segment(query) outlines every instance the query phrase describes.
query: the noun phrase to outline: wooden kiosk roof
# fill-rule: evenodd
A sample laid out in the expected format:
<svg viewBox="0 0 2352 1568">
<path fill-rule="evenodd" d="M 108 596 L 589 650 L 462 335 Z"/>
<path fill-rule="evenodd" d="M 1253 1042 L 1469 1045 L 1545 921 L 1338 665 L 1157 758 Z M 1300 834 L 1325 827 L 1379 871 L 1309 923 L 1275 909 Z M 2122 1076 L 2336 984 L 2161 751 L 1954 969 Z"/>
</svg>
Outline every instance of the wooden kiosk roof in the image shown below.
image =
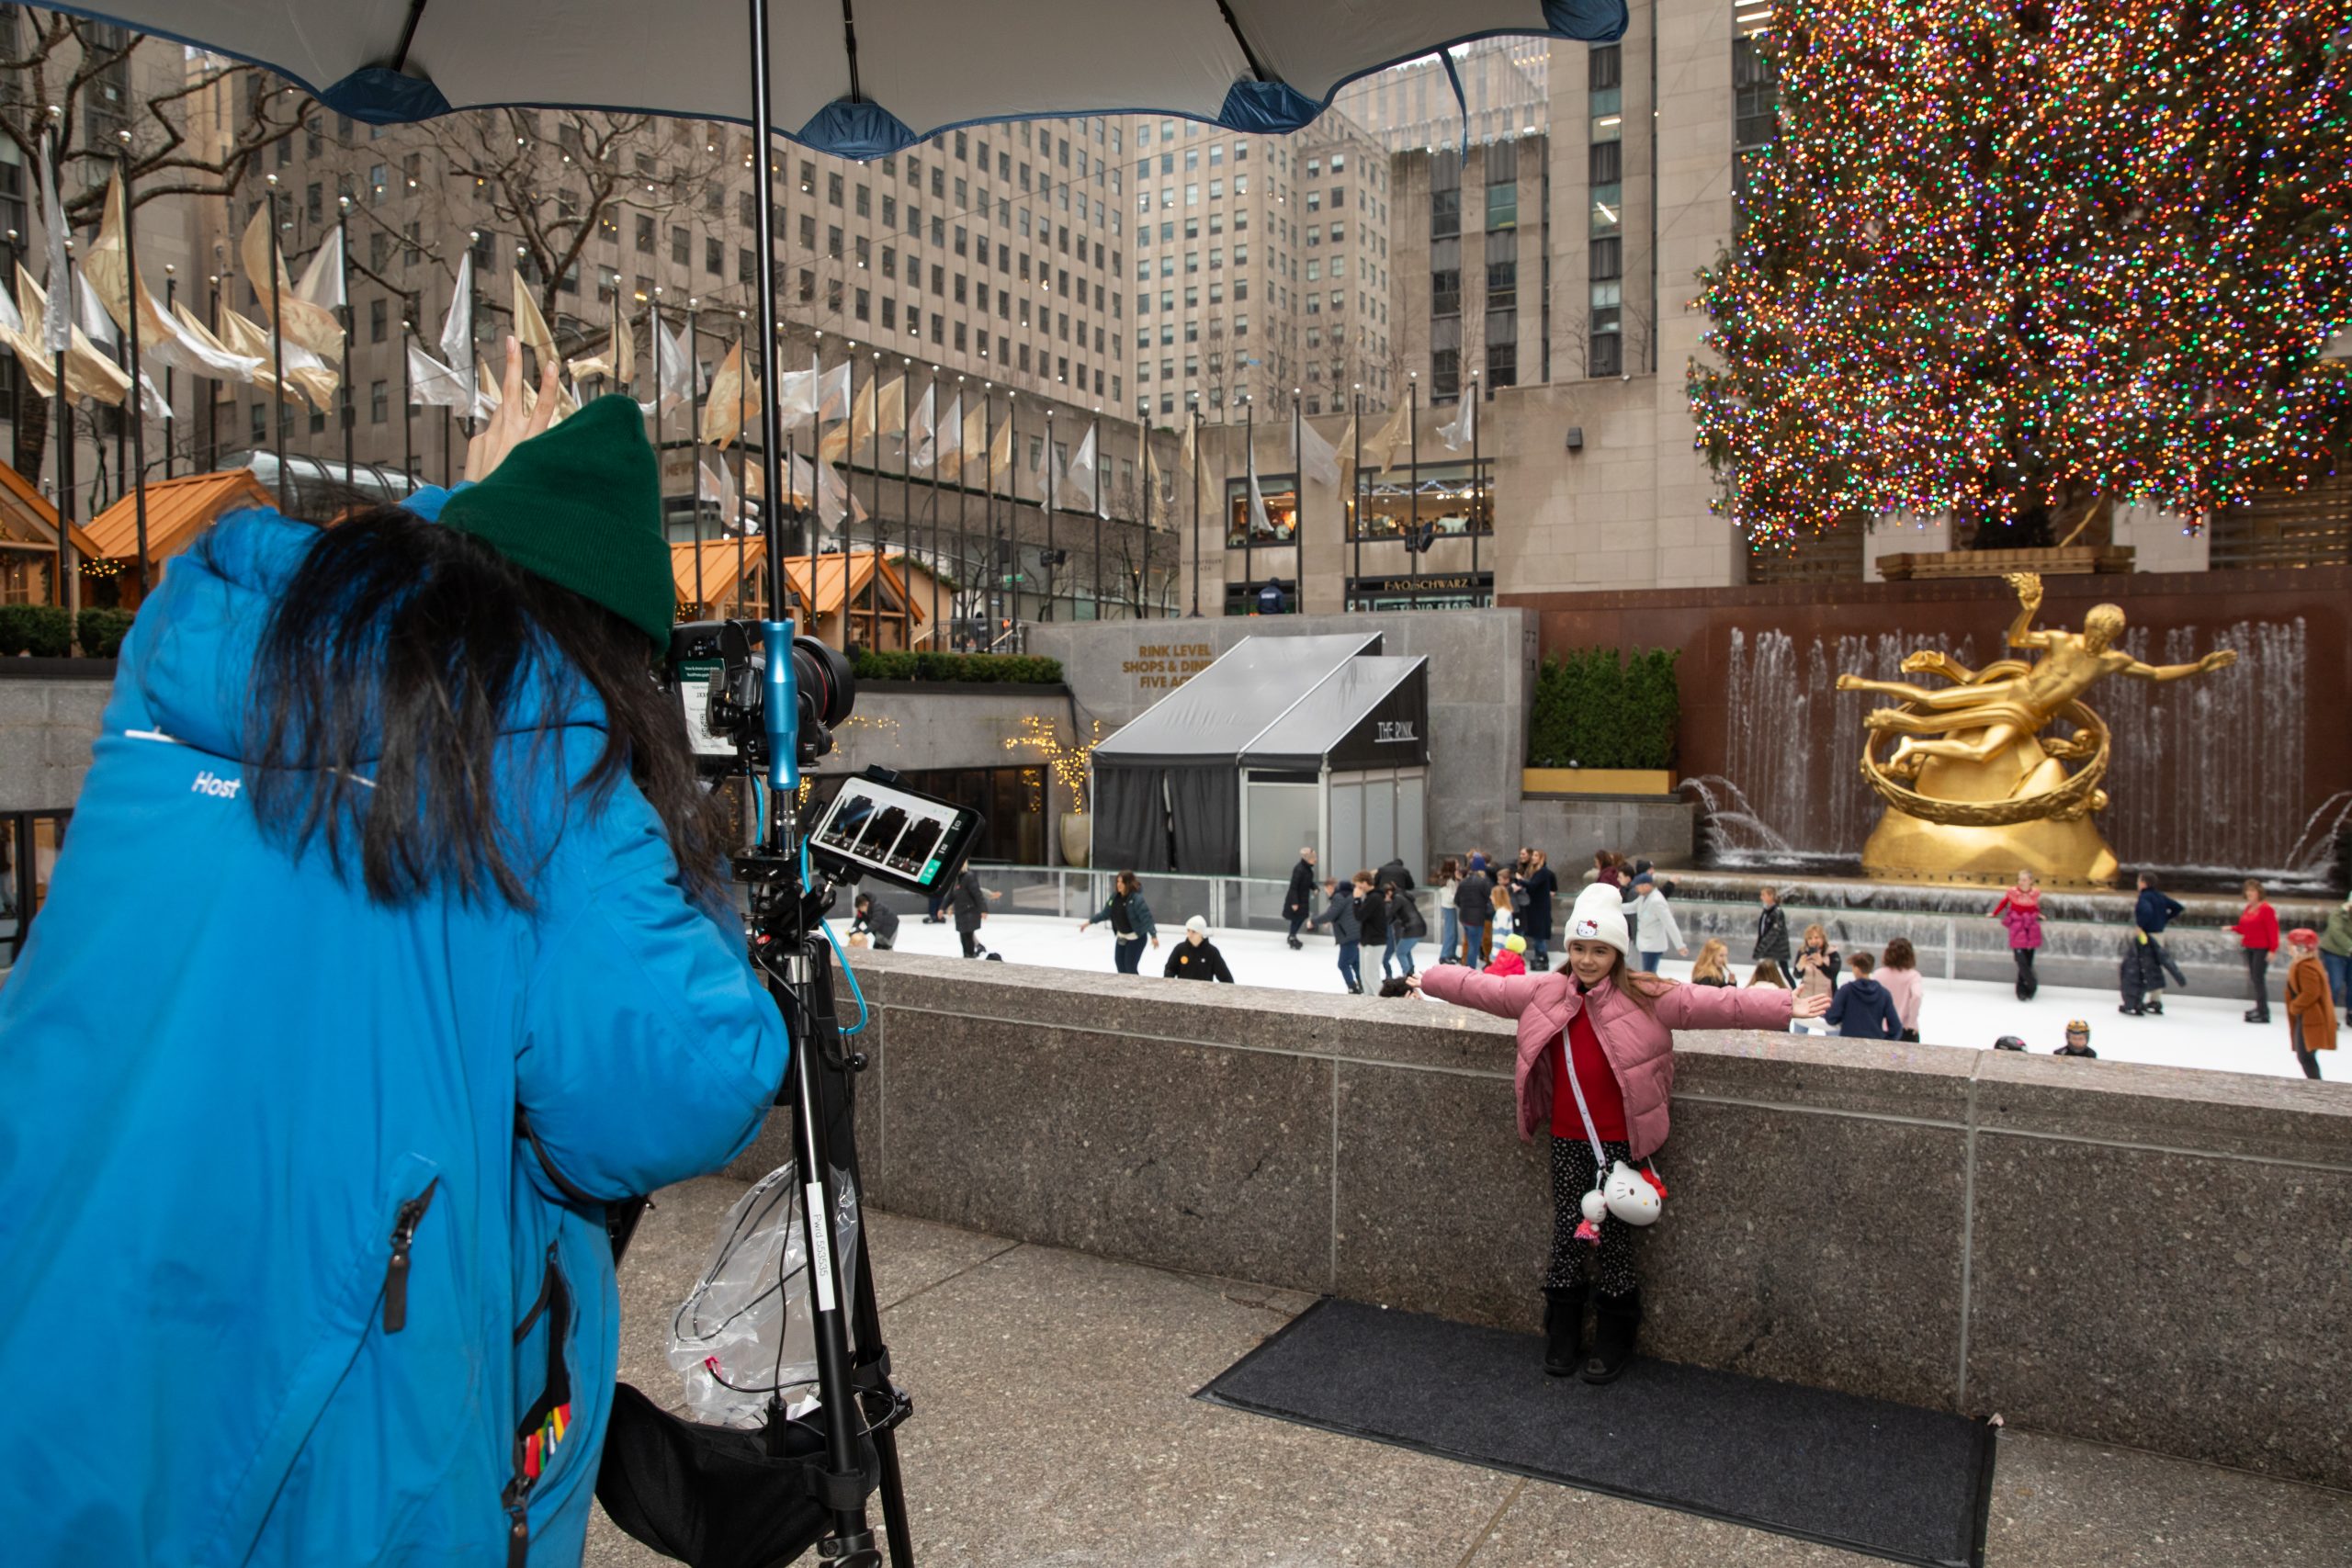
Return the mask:
<svg viewBox="0 0 2352 1568">
<path fill-rule="evenodd" d="M 274 506 L 276 499 L 249 468 L 237 468 L 149 482 L 146 488 L 148 557 L 153 563 L 175 555 L 220 517 L 245 506 Z M 137 499 L 126 493 L 90 523 L 91 554 L 107 558 L 130 558 L 137 554 Z"/>
</svg>

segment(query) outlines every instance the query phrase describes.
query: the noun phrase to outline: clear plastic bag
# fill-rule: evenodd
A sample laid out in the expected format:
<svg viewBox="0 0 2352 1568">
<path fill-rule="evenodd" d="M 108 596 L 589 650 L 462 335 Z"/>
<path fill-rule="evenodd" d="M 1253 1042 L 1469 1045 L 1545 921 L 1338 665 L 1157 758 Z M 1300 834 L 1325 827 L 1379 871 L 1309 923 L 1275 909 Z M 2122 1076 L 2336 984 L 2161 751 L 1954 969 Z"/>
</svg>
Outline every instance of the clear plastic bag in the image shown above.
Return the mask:
<svg viewBox="0 0 2352 1568">
<path fill-rule="evenodd" d="M 718 1228 L 717 1244 L 702 1276 L 673 1315 L 667 1357 L 683 1379 L 685 1402 L 697 1420 L 745 1428 L 761 1427 L 772 1393 L 795 1413 L 814 1403 L 816 1369 L 801 1187 L 789 1162 L 757 1183 L 731 1207 Z M 838 1299 L 847 1306 L 858 1239 L 858 1199 L 849 1174 L 836 1168 L 831 1231 Z"/>
</svg>

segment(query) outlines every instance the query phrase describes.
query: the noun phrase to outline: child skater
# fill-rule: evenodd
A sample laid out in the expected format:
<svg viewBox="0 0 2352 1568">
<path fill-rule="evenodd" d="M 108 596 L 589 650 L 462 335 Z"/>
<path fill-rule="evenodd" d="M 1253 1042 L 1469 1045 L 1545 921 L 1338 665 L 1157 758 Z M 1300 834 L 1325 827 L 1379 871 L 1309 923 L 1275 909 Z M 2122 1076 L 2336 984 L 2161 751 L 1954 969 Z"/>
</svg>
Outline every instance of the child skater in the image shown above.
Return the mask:
<svg viewBox="0 0 2352 1568">
<path fill-rule="evenodd" d="M 1781 989 L 1691 987 L 1629 970 L 1629 933 L 1618 889 L 1598 882 L 1579 894 L 1566 926 L 1566 969 L 1502 978 L 1445 964 L 1426 970 L 1413 983 L 1428 995 L 1517 1021 L 1517 1114 L 1522 1140 L 1550 1130 L 1555 1229 L 1544 1286 L 1545 1371 L 1555 1377 L 1579 1371 L 1587 1382 L 1612 1382 L 1631 1361 L 1643 1311 L 1633 1263 L 1632 1227 L 1611 1213 L 1600 1221 L 1598 1247 L 1577 1239 L 1584 1198 L 1619 1160 L 1630 1166 L 1649 1159 L 1666 1140 L 1673 1065 L 1671 1031 L 1679 1028 L 1786 1029 L 1792 1017 L 1816 1017 L 1827 1008 L 1826 995 L 1798 998 Z M 1588 1252 L 1598 1293 L 1591 1356 L 1583 1356 Z"/>
</svg>

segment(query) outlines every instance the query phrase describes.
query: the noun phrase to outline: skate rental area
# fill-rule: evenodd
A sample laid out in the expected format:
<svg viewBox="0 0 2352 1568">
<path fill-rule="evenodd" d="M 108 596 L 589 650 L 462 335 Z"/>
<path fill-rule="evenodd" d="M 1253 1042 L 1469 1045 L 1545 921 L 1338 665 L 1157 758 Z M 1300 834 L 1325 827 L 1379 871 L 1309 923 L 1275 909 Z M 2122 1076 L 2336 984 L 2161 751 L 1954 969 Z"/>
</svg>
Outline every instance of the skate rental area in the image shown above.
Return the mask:
<svg viewBox="0 0 2352 1568">
<path fill-rule="evenodd" d="M 1129 4 L 110 0 L 0 9 L 0 164 L 13 279 L 0 298 L 0 1518 L 12 1566 L 1315 1568 L 2352 1568 L 2352 1066 L 2337 1049 L 2352 953 L 2352 23 L 2337 0 L 2216 11 L 2174 0 L 1349 0 Z"/>
</svg>

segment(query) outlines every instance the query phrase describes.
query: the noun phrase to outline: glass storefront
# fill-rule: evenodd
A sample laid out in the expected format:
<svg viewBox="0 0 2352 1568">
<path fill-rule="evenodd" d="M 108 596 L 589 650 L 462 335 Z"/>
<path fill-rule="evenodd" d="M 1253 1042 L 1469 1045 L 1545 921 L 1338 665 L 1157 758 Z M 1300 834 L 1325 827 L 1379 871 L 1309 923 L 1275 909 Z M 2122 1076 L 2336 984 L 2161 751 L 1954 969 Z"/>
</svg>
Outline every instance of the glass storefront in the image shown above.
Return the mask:
<svg viewBox="0 0 2352 1568">
<path fill-rule="evenodd" d="M 1422 464 L 1417 478 L 1408 467 L 1363 475 L 1362 537 L 1367 540 L 1402 538 L 1417 515 L 1421 525 L 1433 526 L 1435 537 L 1493 533 L 1494 464 L 1482 458 L 1474 476 L 1470 463 Z"/>
<path fill-rule="evenodd" d="M 1370 576 L 1348 580 L 1347 608 L 1350 612 L 1487 607 L 1494 604 L 1494 573 L 1485 570 L 1475 573 L 1455 572 Z"/>
<path fill-rule="evenodd" d="M 1247 476 L 1227 480 L 1227 549 L 1286 547 L 1295 541 L 1297 503 L 1295 475 L 1260 476 L 1259 486 L 1268 525 L 1250 531 Z"/>
<path fill-rule="evenodd" d="M 1040 766 L 910 771 L 904 774 L 907 788 L 978 811 L 986 821 L 971 850 L 972 860 L 1028 865 L 1046 864 L 1046 773 Z"/>
</svg>

